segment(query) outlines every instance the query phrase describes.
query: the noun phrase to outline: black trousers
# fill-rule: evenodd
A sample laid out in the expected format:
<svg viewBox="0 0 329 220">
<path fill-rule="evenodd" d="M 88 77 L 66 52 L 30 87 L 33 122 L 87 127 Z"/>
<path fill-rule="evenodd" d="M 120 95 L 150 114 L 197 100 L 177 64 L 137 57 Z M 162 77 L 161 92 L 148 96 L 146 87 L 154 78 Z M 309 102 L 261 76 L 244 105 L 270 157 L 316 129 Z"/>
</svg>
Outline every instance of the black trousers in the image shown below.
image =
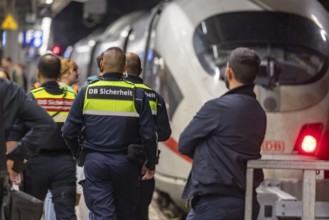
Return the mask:
<svg viewBox="0 0 329 220">
<path fill-rule="evenodd" d="M 41 200 L 45 199 L 48 190 L 50 190 L 52 194 L 52 198 L 54 205 L 57 220 L 67 219 L 68 220 L 76 220 L 75 208 L 76 188 L 76 167 L 75 162 L 70 154 L 60 153 L 62 154 L 40 154 L 39 156 L 29 159 L 24 174 L 24 191 Z"/>
<path fill-rule="evenodd" d="M 155 188 L 155 181 L 153 177 L 152 179 L 148 180 L 140 180 L 140 184 L 138 188 L 137 199 L 136 214 L 137 220 L 148 220 L 148 209 L 150 204 L 152 200 L 153 193 Z"/>
</svg>

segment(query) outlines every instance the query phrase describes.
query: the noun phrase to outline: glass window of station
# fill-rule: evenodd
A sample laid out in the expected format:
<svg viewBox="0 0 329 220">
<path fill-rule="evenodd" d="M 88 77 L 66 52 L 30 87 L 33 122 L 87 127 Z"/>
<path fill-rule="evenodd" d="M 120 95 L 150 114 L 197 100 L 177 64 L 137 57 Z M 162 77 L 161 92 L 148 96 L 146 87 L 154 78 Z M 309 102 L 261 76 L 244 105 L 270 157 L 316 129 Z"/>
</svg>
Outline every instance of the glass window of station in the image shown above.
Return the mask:
<svg viewBox="0 0 329 220">
<path fill-rule="evenodd" d="M 259 12 L 249 11 L 247 12 L 241 12 L 227 13 L 211 17 L 201 22 L 197 27 L 193 37 L 194 48 L 201 64 L 208 74 L 212 76 L 216 79 L 223 79 L 227 61 L 232 50 L 237 47 L 247 47 L 256 51 L 261 58 L 261 67 L 255 82 L 261 85 L 266 85 L 272 82 L 284 85 L 302 84 L 312 82 L 323 76 L 327 66 L 327 60 L 329 56 L 329 50 L 328 37 L 326 31 L 318 26 L 313 21 L 298 15 L 279 12 Z"/>
</svg>

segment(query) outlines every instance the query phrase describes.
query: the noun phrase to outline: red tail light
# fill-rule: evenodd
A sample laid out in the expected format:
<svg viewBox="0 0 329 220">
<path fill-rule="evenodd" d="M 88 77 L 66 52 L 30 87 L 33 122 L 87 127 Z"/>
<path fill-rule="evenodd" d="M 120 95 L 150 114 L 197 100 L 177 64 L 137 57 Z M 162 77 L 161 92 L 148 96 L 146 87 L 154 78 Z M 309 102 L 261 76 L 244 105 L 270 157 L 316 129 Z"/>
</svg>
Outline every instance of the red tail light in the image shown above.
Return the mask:
<svg viewBox="0 0 329 220">
<path fill-rule="evenodd" d="M 303 126 L 300 132 L 296 141 L 295 147 L 294 149 L 298 151 L 298 153 L 306 155 L 312 155 L 312 156 L 317 154 L 319 150 L 319 144 L 323 128 L 323 124 L 322 123 L 319 123 L 315 124 L 307 124 Z"/>
</svg>

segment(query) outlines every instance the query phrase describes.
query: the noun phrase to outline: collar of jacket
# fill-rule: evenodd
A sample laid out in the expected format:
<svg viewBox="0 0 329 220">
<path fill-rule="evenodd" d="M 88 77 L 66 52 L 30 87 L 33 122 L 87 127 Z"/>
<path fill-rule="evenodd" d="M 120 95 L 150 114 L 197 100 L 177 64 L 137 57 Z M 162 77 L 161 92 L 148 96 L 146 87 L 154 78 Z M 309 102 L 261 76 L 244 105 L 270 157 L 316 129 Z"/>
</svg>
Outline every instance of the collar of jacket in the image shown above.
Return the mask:
<svg viewBox="0 0 329 220">
<path fill-rule="evenodd" d="M 115 81 L 119 81 L 123 79 L 123 74 L 118 72 L 106 72 L 103 76 L 103 80 Z"/>
<path fill-rule="evenodd" d="M 125 79 L 126 80 L 136 84 L 143 84 L 143 79 L 137 76 L 128 75 Z"/>
<path fill-rule="evenodd" d="M 63 94 L 63 89 L 61 89 L 58 83 L 56 82 L 58 81 L 46 81 L 48 82 L 44 82 L 41 86 L 42 87 L 44 87 L 47 92 L 55 95 L 62 94 Z"/>
<path fill-rule="evenodd" d="M 242 94 L 250 96 L 254 98 L 256 98 L 256 96 L 253 90 L 255 85 L 256 84 L 246 84 L 241 86 L 240 86 L 228 91 L 223 95 L 232 94 Z"/>
</svg>

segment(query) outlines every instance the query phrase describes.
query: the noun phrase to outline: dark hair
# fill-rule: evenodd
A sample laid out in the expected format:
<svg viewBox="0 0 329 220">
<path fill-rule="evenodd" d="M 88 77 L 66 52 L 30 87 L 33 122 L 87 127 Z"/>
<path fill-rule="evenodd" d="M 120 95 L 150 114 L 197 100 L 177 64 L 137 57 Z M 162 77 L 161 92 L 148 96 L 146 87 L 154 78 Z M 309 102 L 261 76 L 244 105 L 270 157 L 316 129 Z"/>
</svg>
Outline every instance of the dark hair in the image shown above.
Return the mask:
<svg viewBox="0 0 329 220">
<path fill-rule="evenodd" d="M 230 55 L 228 63 L 229 67 L 233 70 L 236 80 L 244 84 L 251 83 L 254 81 L 257 75 L 259 69 L 260 63 L 260 59 L 256 52 L 248 48 L 246 48 L 241 47 L 233 50 Z"/>
<path fill-rule="evenodd" d="M 56 55 L 49 53 L 40 57 L 39 61 L 37 66 L 40 73 L 42 75 L 48 78 L 55 79 L 57 79 L 60 75 L 61 67 L 61 63 L 60 59 Z"/>
</svg>

